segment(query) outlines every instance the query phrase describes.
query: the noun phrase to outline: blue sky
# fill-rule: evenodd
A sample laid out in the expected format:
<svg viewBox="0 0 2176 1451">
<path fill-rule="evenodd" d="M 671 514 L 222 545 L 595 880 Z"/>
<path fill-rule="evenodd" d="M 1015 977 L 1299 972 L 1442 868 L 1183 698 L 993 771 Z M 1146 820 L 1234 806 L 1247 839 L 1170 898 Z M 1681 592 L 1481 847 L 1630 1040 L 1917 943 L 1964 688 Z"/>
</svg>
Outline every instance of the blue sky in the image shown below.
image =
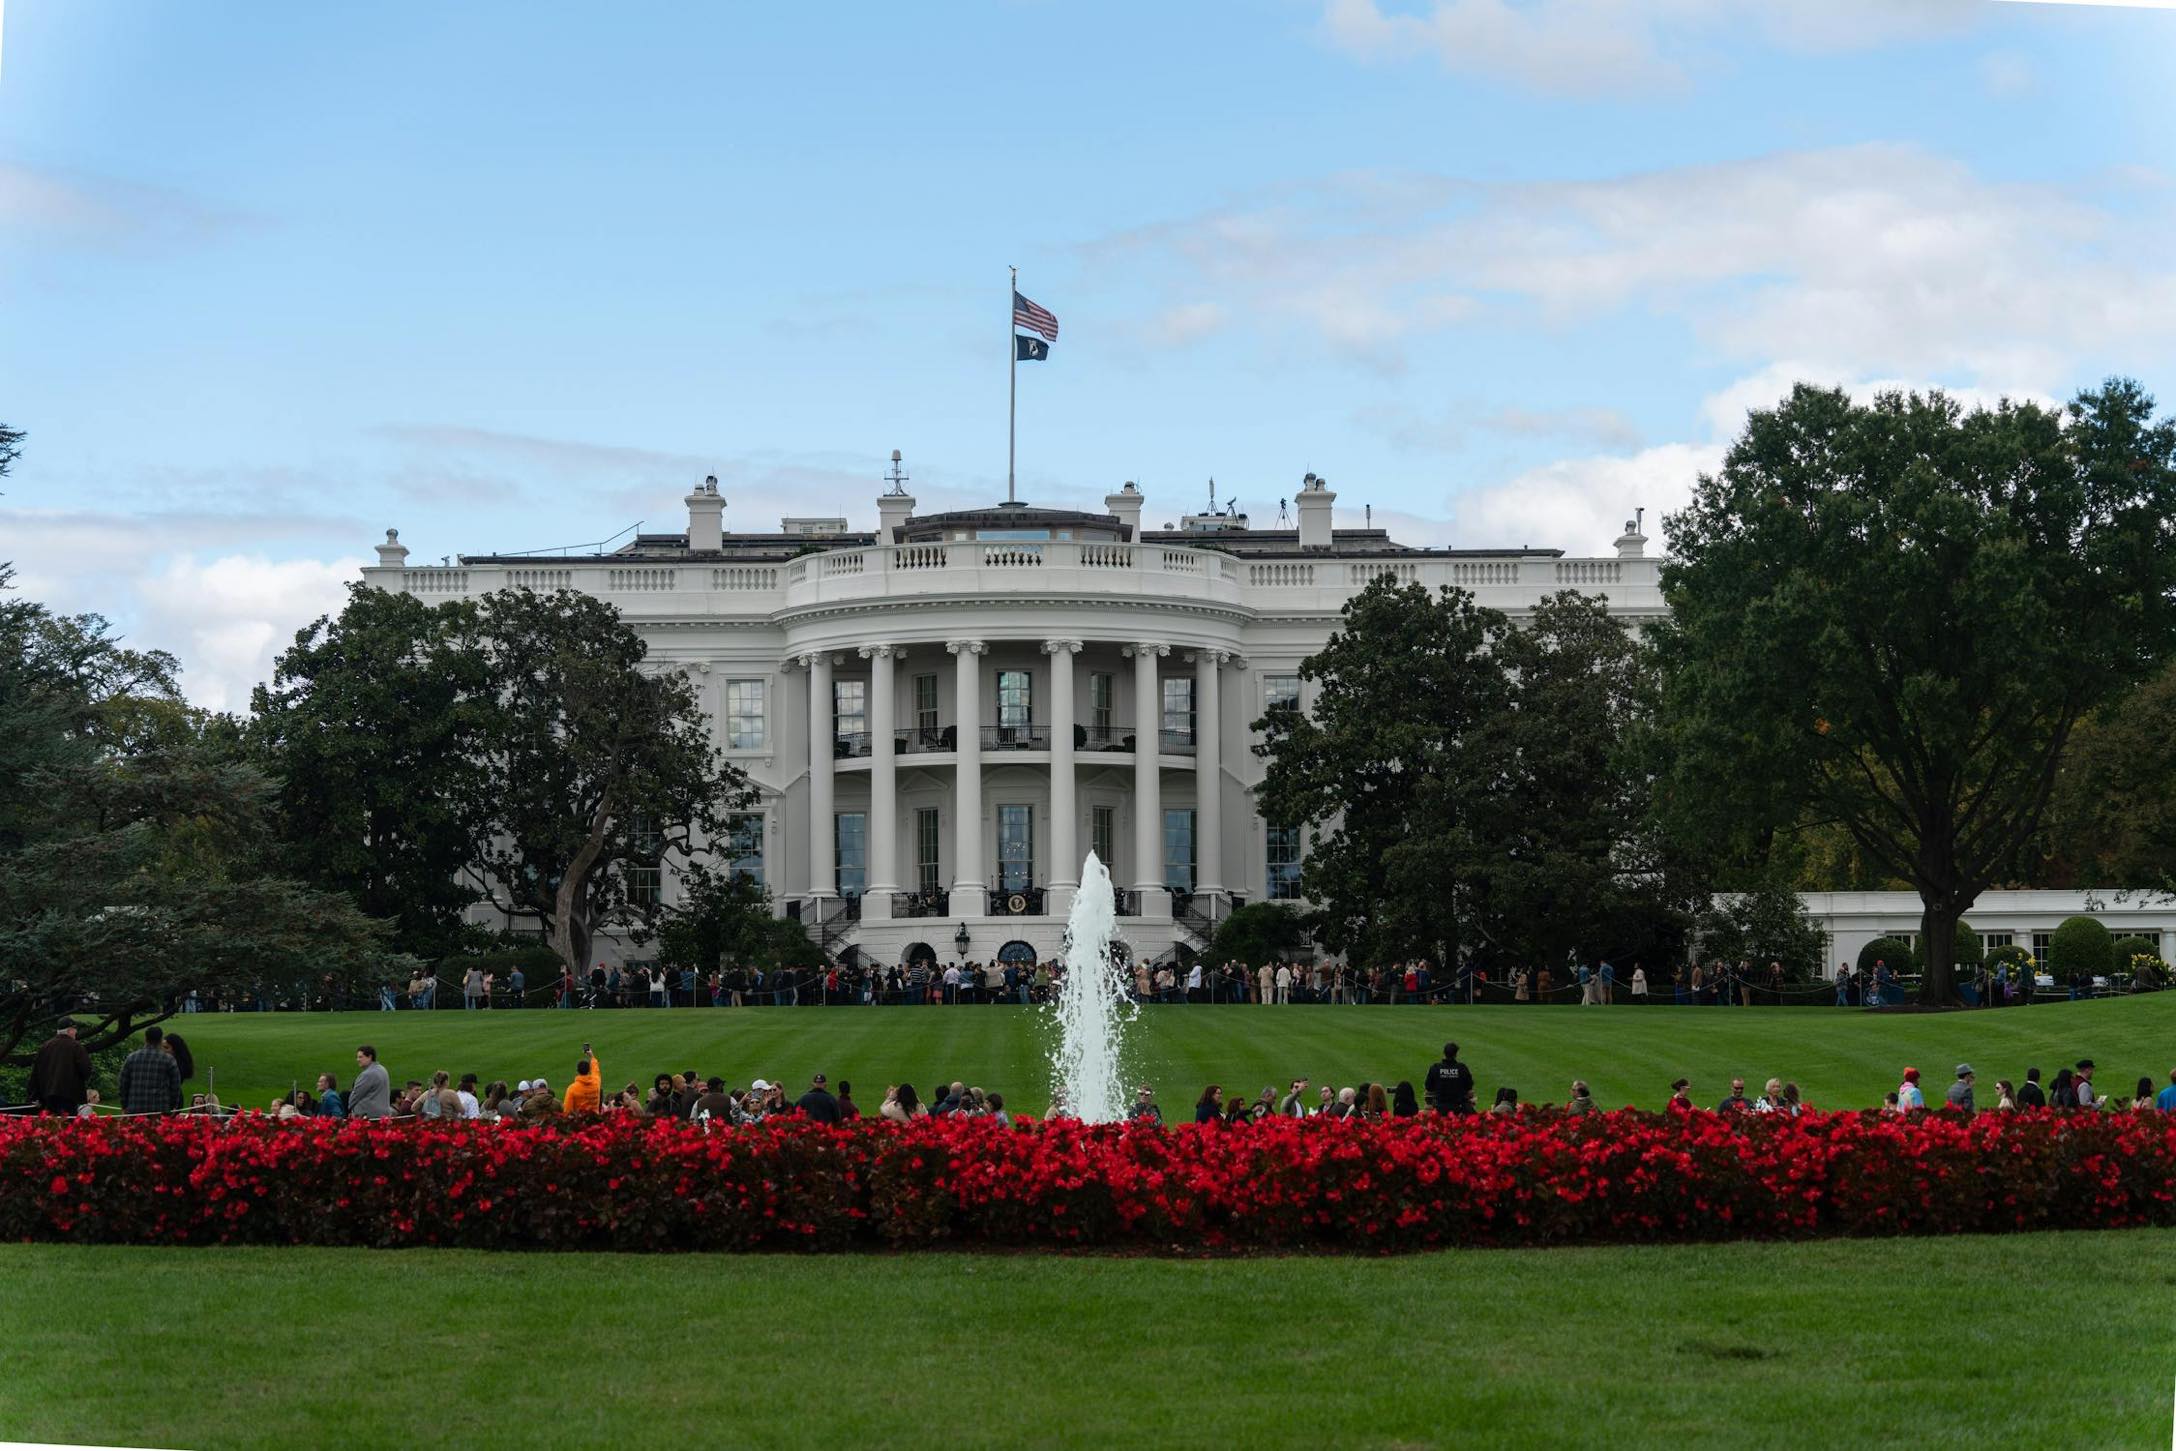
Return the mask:
<svg viewBox="0 0 2176 1451">
<path fill-rule="evenodd" d="M 1898 0 L 1264 0 L 1259 3 L 761 6 L 307 5 L 6 0 L 0 31 L 0 418 L 31 436 L 0 505 L 0 549 L 39 598 L 110 614 L 138 641 L 177 650 L 196 699 L 234 708 L 295 628 L 328 607 L 389 524 L 422 556 L 550 546 L 677 524 L 687 484 L 717 472 L 733 527 L 816 511 L 870 520 L 884 458 L 902 448 L 925 509 L 1003 496 L 1008 262 L 1064 326 L 1050 362 L 1021 368 L 1021 480 L 1031 502 L 1081 503 L 1138 478 L 1159 524 L 1216 491 L 1263 517 L 1312 469 L 1411 542 L 1604 549 L 1634 507 L 1672 508 L 1744 417 L 1798 379 L 2060 397 L 2116 371 L 2176 392 L 2174 14 L 2134 8 Z"/>
</svg>

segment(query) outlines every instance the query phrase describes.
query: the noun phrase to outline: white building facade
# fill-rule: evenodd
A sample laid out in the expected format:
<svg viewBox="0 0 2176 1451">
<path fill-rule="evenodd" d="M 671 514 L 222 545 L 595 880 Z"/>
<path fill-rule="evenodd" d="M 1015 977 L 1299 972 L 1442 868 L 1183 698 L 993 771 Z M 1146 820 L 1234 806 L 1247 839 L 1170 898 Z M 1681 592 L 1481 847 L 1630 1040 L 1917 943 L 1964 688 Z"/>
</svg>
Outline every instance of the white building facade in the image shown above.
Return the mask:
<svg viewBox="0 0 2176 1451">
<path fill-rule="evenodd" d="M 2031 954 L 2036 963 L 2043 962 L 2055 928 L 2071 916 L 2096 918 L 2117 938 L 2140 936 L 2156 941 L 2163 961 L 2176 961 L 2176 900 L 2148 891 L 2113 889 L 2090 890 L 2015 889 L 1983 892 L 1963 920 L 1988 948 L 2013 944 Z M 1878 937 L 1893 937 L 1916 943 L 1923 923 L 1919 896 L 1906 890 L 1800 893 L 1805 910 L 1827 935 L 1831 946 L 1825 971 L 1833 978 L 1840 963 L 1855 963 L 1862 948 Z"/>
<path fill-rule="evenodd" d="M 1054 957 L 1086 853 L 1098 854 L 1121 892 L 1120 936 L 1140 958 L 1204 943 L 1216 920 L 1244 901 L 1295 899 L 1306 830 L 1265 823 L 1253 800 L 1263 775 L 1255 723 L 1278 701 L 1308 705 L 1298 666 L 1326 642 L 1346 601 L 1377 577 L 1464 589 L 1515 619 L 1561 589 L 1600 595 L 1637 624 L 1660 615 L 1659 563 L 1631 524 L 1609 558 L 1566 558 L 1557 550 L 1476 551 L 1404 548 L 1380 530 L 1333 527 L 1334 493 L 1311 475 L 1297 496 L 1297 526 L 1258 530 L 1236 513 L 1188 516 L 1179 528 L 1143 528 L 1144 497 L 1130 484 L 1107 497 L 1102 514 L 1013 505 L 921 516 L 903 491 L 880 497 L 876 531 L 848 532 L 840 520 L 788 520 L 778 532 L 728 533 L 714 480 L 689 495 L 686 533 L 642 536 L 613 553 L 574 557 L 468 555 L 444 567 L 414 567 L 392 532 L 365 579 L 377 587 L 439 601 L 514 587 L 579 590 L 607 599 L 648 642 L 650 664 L 688 673 L 724 756 L 748 775 L 760 798 L 714 851 L 764 882 L 779 912 L 800 918 L 830 952 L 884 961 Z M 669 867 L 663 879 L 629 884 L 672 900 Z M 606 936 L 602 957 L 642 955 Z"/>
</svg>

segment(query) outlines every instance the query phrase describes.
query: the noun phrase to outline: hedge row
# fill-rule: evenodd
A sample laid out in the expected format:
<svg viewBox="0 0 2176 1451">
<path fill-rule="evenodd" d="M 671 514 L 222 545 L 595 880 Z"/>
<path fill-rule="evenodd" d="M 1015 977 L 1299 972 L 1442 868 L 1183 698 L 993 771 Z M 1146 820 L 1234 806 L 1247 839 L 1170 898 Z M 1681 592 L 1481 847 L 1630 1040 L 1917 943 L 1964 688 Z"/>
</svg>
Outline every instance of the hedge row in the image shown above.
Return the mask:
<svg viewBox="0 0 2176 1451">
<path fill-rule="evenodd" d="M 1166 1130 L 958 1119 L 834 1128 L 793 1121 L 732 1130 L 618 1117 L 547 1127 L 173 1119 L 0 1121 L 0 1238 L 88 1242 L 738 1251 L 872 1247 L 1093 1247 L 1155 1252 L 1333 1249 L 1387 1252 L 1440 1247 L 1916 1234 L 2176 1224 L 2176 1115 L 2049 1112 L 1895 1117 L 1856 1113 L 1732 1117 L 1623 1111 L 1575 1118 L 1556 1112 L 1343 1124 L 1319 1119 Z"/>
</svg>

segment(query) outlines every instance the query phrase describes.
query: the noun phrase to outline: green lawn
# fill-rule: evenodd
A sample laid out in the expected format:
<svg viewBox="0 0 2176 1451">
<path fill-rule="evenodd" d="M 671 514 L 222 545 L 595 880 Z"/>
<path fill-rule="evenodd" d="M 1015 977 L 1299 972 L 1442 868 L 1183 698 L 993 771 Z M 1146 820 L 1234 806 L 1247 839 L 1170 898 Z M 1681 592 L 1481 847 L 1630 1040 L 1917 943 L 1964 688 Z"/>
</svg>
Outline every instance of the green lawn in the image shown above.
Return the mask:
<svg viewBox="0 0 2176 1451">
<path fill-rule="evenodd" d="M 0 1380 L 0 1438 L 216 1448 L 749 1446 L 754 1447 L 1570 1447 L 2160 1447 L 2169 1444 L 2176 1231 L 1931 1240 L 1451 1253 L 1380 1260 L 1324 1258 L 1205 1262 L 1016 1256 L 645 1257 L 359 1251 L 0 1247 L 0 1276 L 14 1306 Z"/>
<path fill-rule="evenodd" d="M 1797 1081 L 1810 1103 L 1831 1108 L 1876 1106 L 1908 1062 L 1920 1067 L 1933 1102 L 1961 1060 L 1979 1069 L 1981 1101 L 1992 1104 L 1994 1079 L 2095 1057 L 2102 1091 L 2128 1094 L 2141 1074 L 2163 1083 L 2176 1063 L 2176 992 L 2141 997 L 1946 1014 L 1878 1014 L 1836 1009 L 1621 1007 L 1146 1007 L 1130 1033 L 1129 1070 L 1156 1086 L 1169 1114 L 1190 1104 L 1207 1081 L 1252 1094 L 1302 1073 L 1319 1083 L 1418 1082 L 1445 1038 L 1458 1039 L 1487 1099 L 1498 1084 L 1514 1084 L 1525 1099 L 1561 1101 L 1572 1078 L 1586 1077 L 1603 1105 L 1661 1106 L 1671 1078 L 1688 1074 L 1702 1104 L 1722 1097 L 1733 1074 L 1743 1074 L 1755 1094 L 1770 1074 Z M 956 1077 L 1006 1094 L 1011 1105 L 1040 1114 L 1048 1104 L 1047 1052 L 1055 1031 L 1038 1010 L 965 1005 L 957 1008 L 860 1008 L 195 1015 L 170 1022 L 193 1046 L 199 1091 L 213 1072 L 223 1101 L 255 1106 L 326 1069 L 349 1081 L 357 1043 L 373 1042 L 396 1082 L 441 1068 L 511 1081 L 541 1073 L 563 1088 L 585 1038 L 593 1039 L 610 1086 L 688 1068 L 743 1084 L 760 1075 L 799 1088 L 814 1071 L 854 1081 L 864 1108 L 873 1108 L 887 1083 L 906 1079 L 924 1091 Z"/>
</svg>

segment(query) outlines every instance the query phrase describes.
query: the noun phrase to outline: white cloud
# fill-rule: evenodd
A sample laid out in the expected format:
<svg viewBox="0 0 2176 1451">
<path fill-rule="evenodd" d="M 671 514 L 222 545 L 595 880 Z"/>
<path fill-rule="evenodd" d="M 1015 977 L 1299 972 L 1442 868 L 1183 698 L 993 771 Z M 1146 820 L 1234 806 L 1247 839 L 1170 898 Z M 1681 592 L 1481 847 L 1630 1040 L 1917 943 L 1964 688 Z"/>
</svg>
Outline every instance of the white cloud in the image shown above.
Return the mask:
<svg viewBox="0 0 2176 1451">
<path fill-rule="evenodd" d="M 251 217 L 173 190 L 106 177 L 0 162 L 0 231 L 48 233 L 72 243 L 125 248 L 163 244 L 186 244 L 210 240 L 257 223 Z"/>
<path fill-rule="evenodd" d="M 290 645 L 297 630 L 322 615 L 339 612 L 348 586 L 358 578 L 364 559 L 274 561 L 259 555 L 226 555 L 203 561 L 192 554 L 175 557 L 138 587 L 148 633 L 161 638 L 184 662 L 183 686 L 193 702 L 217 710 L 246 711 L 252 686 L 269 678 L 275 656 Z"/>
<path fill-rule="evenodd" d="M 359 577 L 362 559 L 309 557 L 274 560 L 269 550 L 322 545 L 328 522 L 303 516 L 251 518 L 197 513 L 152 514 L 49 510 L 0 510 L 0 556 L 16 562 L 18 593 L 61 612 L 106 615 L 132 647 L 168 649 L 182 661 L 181 688 L 194 703 L 215 709 L 245 710 L 251 686 L 268 677 L 272 660 L 304 623 L 340 607 L 345 583 Z"/>
<path fill-rule="evenodd" d="M 1715 470 L 1752 409 L 1774 408 L 1798 382 L 1840 388 L 1862 404 L 1884 392 L 1925 392 L 1939 385 L 1908 378 L 1857 378 L 1822 365 L 1781 361 L 1739 379 L 1707 396 L 1698 409 L 1707 437 L 1701 441 L 1669 443 L 1630 452 L 1571 457 L 1525 471 L 1509 480 L 1468 490 L 1453 500 L 1460 547 L 1530 545 L 1562 548 L 1573 554 L 1605 553 L 1635 509 L 1644 507 L 1650 549 L 1660 549 L 1662 517 L 1685 506 L 1699 474 Z M 1941 390 L 1967 408 L 1995 406 L 2004 399 L 2056 407 L 2057 399 L 2031 391 L 2002 393 L 1985 389 L 1945 387 Z"/>
<path fill-rule="evenodd" d="M 1613 448 L 1630 448 L 1641 442 L 1641 431 L 1629 417 L 1613 408 L 1592 406 L 1535 409 L 1505 404 L 1489 407 L 1462 401 L 1435 411 L 1421 411 L 1394 404 L 1371 405 L 1355 412 L 1352 422 L 1404 451 L 1450 453 L 1463 449 L 1476 431 L 1521 438 L 1586 443 Z"/>
<path fill-rule="evenodd" d="M 1226 321 L 1223 309 L 1213 303 L 1189 303 L 1176 305 L 1165 309 L 1150 320 L 1145 330 L 1150 343 L 1162 347 L 1182 347 L 1221 330 Z"/>
<path fill-rule="evenodd" d="M 1561 460 L 1525 472 L 1507 482 L 1463 494 L 1454 501 L 1459 547 L 1557 547 L 1575 555 L 1603 554 L 1637 508 L 1645 508 L 1649 539 L 1660 540 L 1660 515 L 1685 505 L 1698 474 L 1718 467 L 1725 449 L 1721 443 L 1670 443 L 1624 455 L 1601 455 Z"/>
<path fill-rule="evenodd" d="M 1697 70 L 1713 65 L 1712 46 L 1743 36 L 1793 51 L 1830 52 L 1863 49 L 1944 34 L 1971 23 L 1971 0 L 1683 0 L 1435 0 L 1412 11 L 1387 11 L 1378 0 L 1326 0 L 1322 31 L 1333 47 L 1365 60 L 1432 59 L 1450 73 L 1512 83 L 1557 96 L 1630 95 L 1675 91 L 1688 86 Z"/>
<path fill-rule="evenodd" d="M 1989 95 L 2002 99 L 2013 99 L 2028 95 L 2037 88 L 2037 76 L 2029 58 L 2016 51 L 1992 51 L 1981 57 L 1978 67 L 1982 86 Z"/>
<path fill-rule="evenodd" d="M 1262 327 L 1311 334 L 1322 346 L 1375 369 L 1395 368 L 1403 342 L 1469 323 L 1568 328 L 1639 312 L 1679 321 L 1718 357 L 1758 367 L 1780 357 L 1815 357 L 1850 375 L 1936 376 L 1994 389 L 2051 388 L 2080 360 L 2176 339 L 2176 260 L 2160 245 L 2166 190 L 2113 174 L 2090 179 L 2095 192 L 1986 180 L 1964 165 L 1913 146 L 1874 143 L 1580 181 L 1482 185 L 1451 178 L 1331 178 L 1270 193 L 1205 215 L 1119 234 L 1085 249 L 1088 264 L 1122 268 Z"/>
</svg>

